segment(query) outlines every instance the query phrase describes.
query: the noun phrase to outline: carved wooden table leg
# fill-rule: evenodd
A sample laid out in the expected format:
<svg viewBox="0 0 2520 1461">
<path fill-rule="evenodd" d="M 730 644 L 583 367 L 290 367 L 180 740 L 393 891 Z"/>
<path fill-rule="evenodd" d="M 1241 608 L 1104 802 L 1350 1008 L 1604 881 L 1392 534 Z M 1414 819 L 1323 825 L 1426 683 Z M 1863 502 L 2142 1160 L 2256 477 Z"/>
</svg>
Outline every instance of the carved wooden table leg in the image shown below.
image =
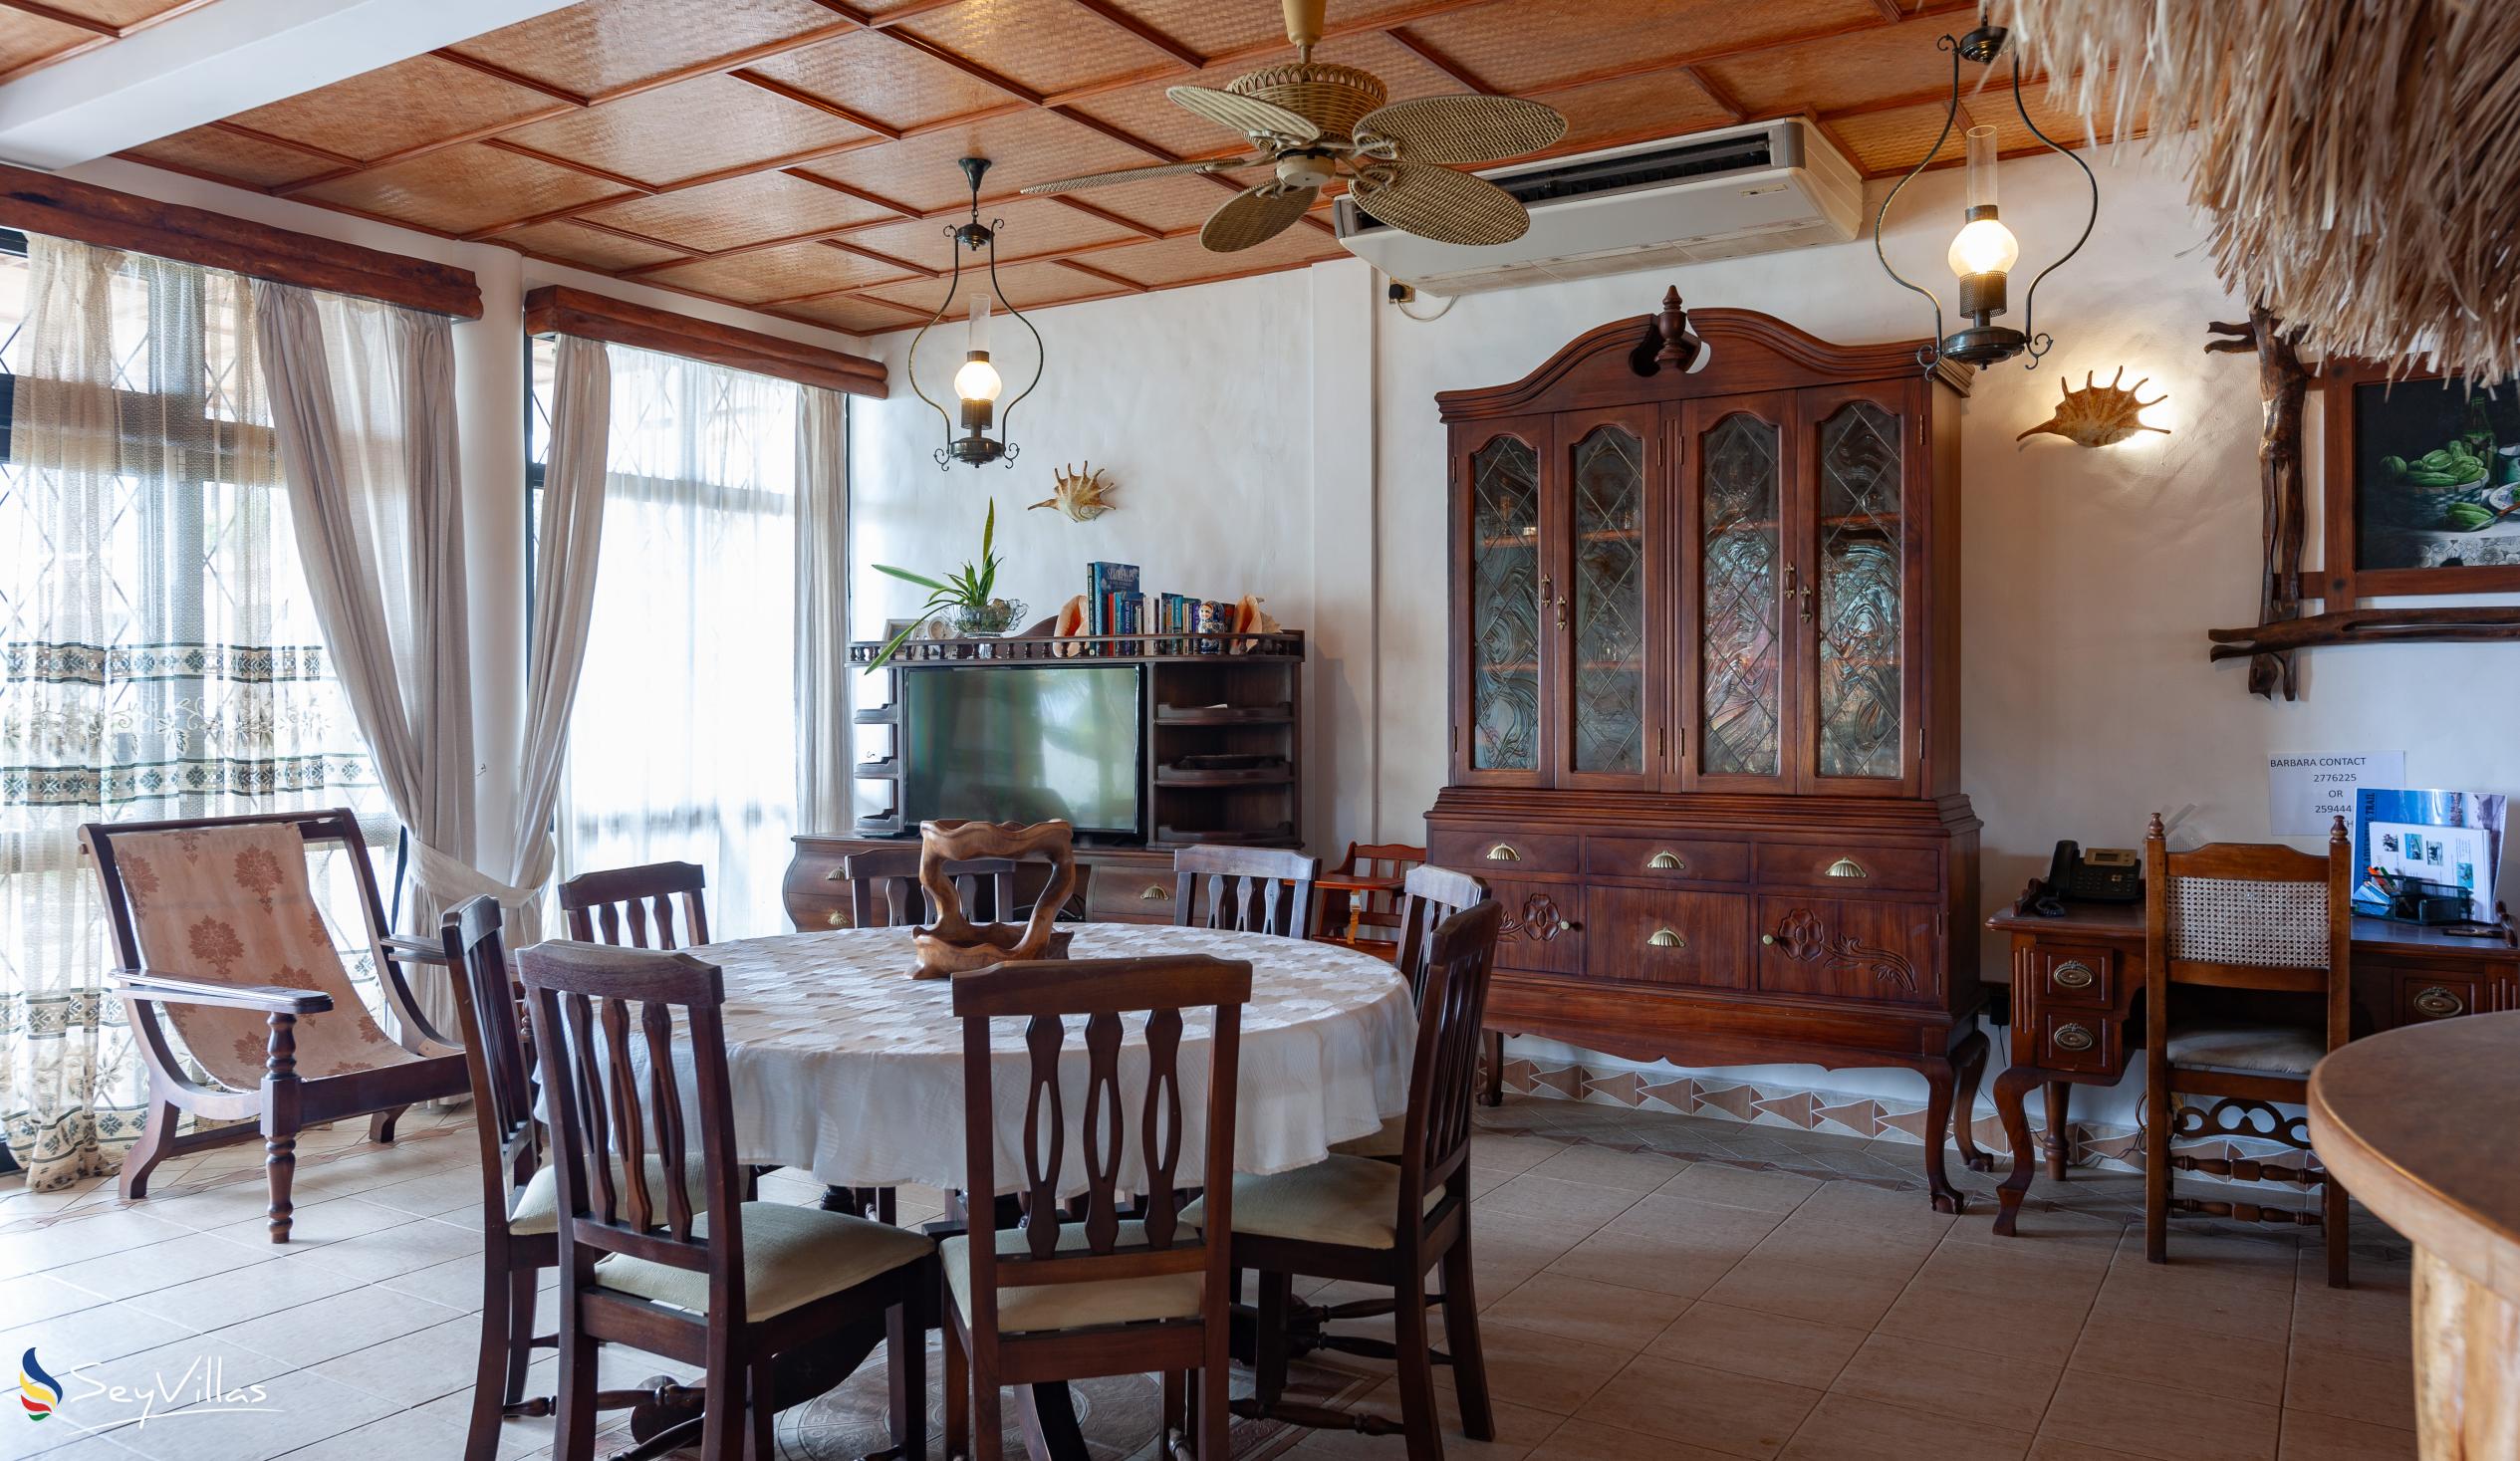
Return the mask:
<svg viewBox="0 0 2520 1461">
<path fill-rule="evenodd" d="M 2030 1088 L 2042 1083 L 2044 1074 L 2031 1067 L 2011 1066 L 1997 1078 L 1994 1100 L 2011 1152 L 2012 1168 L 1998 1190 L 1999 1209 L 1992 1230 L 1999 1236 L 2016 1236 L 2016 1216 L 2037 1164 L 2026 1113 L 2025 1097 Z"/>
<path fill-rule="evenodd" d="M 2066 1179 L 2071 1148 L 2069 1119 L 2071 1083 L 2050 1080 L 2045 1086 L 2046 1128 L 2041 1139 L 2049 1177 L 2060 1181 Z"/>
<path fill-rule="evenodd" d="M 1954 1141 L 1967 1168 L 1976 1171 L 1991 1171 L 1992 1157 L 1977 1145 L 1973 1130 L 1976 1099 L 1990 1053 L 1990 1042 L 1983 1030 L 1973 1030 L 1953 1052 L 1957 1078 L 1953 1123 Z"/>
<path fill-rule="evenodd" d="M 1932 1205 L 1936 1212 L 1959 1214 L 1965 1212 L 1965 1196 L 1948 1181 L 1946 1155 L 1954 1104 L 1956 1073 L 1949 1057 L 1927 1057 L 1919 1066 L 1929 1085 L 1929 1096 L 1925 1135 L 1925 1172 Z"/>
</svg>

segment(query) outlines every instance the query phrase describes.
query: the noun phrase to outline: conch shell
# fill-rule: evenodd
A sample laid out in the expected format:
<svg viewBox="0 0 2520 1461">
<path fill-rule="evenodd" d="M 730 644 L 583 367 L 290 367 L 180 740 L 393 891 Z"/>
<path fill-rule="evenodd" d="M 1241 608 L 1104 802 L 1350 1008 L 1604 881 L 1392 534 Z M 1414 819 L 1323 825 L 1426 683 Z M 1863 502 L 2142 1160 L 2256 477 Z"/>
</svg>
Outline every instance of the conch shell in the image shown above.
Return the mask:
<svg viewBox="0 0 2520 1461">
<path fill-rule="evenodd" d="M 2108 385 L 2095 385 L 2093 372 L 2087 372 L 2085 388 L 2075 389 L 2061 381 L 2062 398 L 2053 417 L 2018 434 L 2017 441 L 2038 433 L 2055 434 L 2090 448 L 2114 444 L 2142 430 L 2168 433 L 2169 428 L 2145 424 L 2139 419 L 2140 411 L 2166 399 L 2166 394 L 2148 401 L 2137 399 L 2137 393 L 2149 377 L 2140 378 L 2132 387 L 2120 388 L 2123 365 Z"/>
<path fill-rule="evenodd" d="M 1106 471 L 1090 469 L 1090 462 L 1073 471 L 1061 469 L 1054 472 L 1055 492 L 1052 498 L 1031 505 L 1029 511 L 1054 506 L 1074 522 L 1089 522 L 1112 510 L 1117 505 L 1108 500 L 1114 484 L 1110 482 Z"/>
</svg>

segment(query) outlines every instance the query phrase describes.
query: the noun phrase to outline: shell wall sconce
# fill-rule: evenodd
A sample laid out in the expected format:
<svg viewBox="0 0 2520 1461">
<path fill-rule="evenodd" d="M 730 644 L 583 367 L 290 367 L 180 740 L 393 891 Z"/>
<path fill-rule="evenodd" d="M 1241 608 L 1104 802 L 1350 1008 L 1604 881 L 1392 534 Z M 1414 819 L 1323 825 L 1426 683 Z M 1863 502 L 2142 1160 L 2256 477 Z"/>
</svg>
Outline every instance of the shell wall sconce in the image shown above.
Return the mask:
<svg viewBox="0 0 2520 1461">
<path fill-rule="evenodd" d="M 2149 377 L 2141 378 L 2131 387 L 2121 388 L 2123 365 L 2106 385 L 2096 384 L 2094 372 L 2087 372 L 2086 386 L 2079 389 L 2061 383 L 2062 398 L 2051 418 L 2027 429 L 2015 437 L 2018 442 L 2033 434 L 2054 434 L 2089 448 L 2114 444 L 2143 430 L 2168 434 L 2169 428 L 2141 422 L 2140 411 L 2168 399 L 2166 395 L 2141 401 L 2137 394 Z"/>
<path fill-rule="evenodd" d="M 1094 470 L 1087 462 L 1075 470 L 1061 469 L 1054 473 L 1055 488 L 1053 497 L 1031 505 L 1031 510 L 1054 507 L 1071 520 L 1081 523 L 1090 522 L 1111 511 L 1118 505 L 1109 499 L 1115 485 L 1109 480 L 1107 470 Z"/>
</svg>

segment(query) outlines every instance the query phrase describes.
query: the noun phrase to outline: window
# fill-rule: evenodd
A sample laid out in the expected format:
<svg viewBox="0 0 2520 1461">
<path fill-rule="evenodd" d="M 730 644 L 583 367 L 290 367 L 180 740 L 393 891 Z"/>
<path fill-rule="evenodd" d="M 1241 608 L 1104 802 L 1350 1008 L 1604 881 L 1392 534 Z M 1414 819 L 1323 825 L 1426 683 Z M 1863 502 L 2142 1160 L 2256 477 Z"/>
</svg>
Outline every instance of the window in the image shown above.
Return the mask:
<svg viewBox="0 0 2520 1461">
<path fill-rule="evenodd" d="M 559 875 L 660 860 L 692 860 L 707 869 L 712 934 L 728 938 L 784 931 L 780 889 L 796 825 L 796 567 L 798 386 L 686 359 L 614 345 L 605 518 L 586 656 L 572 717 L 559 814 Z M 552 346 L 536 342 L 528 419 L 531 481 L 548 451 Z"/>
<path fill-rule="evenodd" d="M 46 266 L 31 268 L 22 236 L 0 236 L 0 436 L 11 458 L 0 469 L 0 1106 L 11 1150 L 41 1188 L 106 1168 L 137 1132 L 143 1089 L 120 1008 L 103 990 L 110 945 L 93 873 L 78 856 L 78 825 L 346 805 L 359 813 L 375 850 L 397 832 L 323 644 L 300 564 L 255 354 L 250 284 L 233 275 L 137 256 L 55 244 Z M 355 978 L 373 978 L 353 878 L 319 863 L 316 888 L 359 947 L 343 955 Z"/>
</svg>

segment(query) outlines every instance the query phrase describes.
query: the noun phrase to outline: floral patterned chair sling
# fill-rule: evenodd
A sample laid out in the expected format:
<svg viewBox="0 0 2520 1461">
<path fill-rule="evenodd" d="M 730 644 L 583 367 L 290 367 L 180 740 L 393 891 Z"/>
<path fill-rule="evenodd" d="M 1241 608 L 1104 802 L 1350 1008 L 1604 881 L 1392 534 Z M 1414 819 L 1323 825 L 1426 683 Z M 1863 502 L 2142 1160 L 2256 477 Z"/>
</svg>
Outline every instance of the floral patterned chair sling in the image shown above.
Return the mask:
<svg viewBox="0 0 2520 1461">
<path fill-rule="evenodd" d="M 143 1198 L 151 1169 L 174 1153 L 262 1137 L 265 1143 L 271 1241 L 287 1242 L 291 1223 L 290 1185 L 298 1130 L 345 1117 L 370 1116 L 372 1138 L 389 1142 L 395 1115 L 412 1102 L 462 1094 L 470 1088 L 461 1048 L 438 1035 L 418 1012 L 395 961 L 443 961 L 435 945 L 387 937 L 374 878 L 352 813 L 337 811 L 145 824 L 89 824 L 81 835 L 98 867 L 121 964 L 115 975 L 152 1087 L 144 1133 L 126 1161 L 120 1185 L 125 1198 Z M 384 992 L 401 1035 L 387 1036 L 353 987 L 317 903 L 307 870 L 310 847 L 341 843 L 359 886 Z M 255 1123 L 179 1134 L 177 1124 L 186 1116 Z"/>
</svg>

